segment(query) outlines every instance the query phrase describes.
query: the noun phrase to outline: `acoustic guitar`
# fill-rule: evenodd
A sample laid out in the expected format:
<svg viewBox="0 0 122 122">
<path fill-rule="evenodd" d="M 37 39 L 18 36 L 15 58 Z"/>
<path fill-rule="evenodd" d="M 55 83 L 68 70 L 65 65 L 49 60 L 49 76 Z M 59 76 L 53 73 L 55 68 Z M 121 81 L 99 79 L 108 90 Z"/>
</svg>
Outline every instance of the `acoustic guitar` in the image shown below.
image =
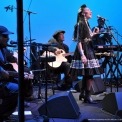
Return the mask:
<svg viewBox="0 0 122 122">
<path fill-rule="evenodd" d="M 10 79 L 18 78 L 18 65 L 15 63 L 8 63 L 4 65 L 3 67 L 4 71 L 5 69 L 9 74 Z M 30 74 L 26 72 L 24 72 L 24 79 L 33 79 L 34 77 L 33 73 L 32 75 L 30 71 Z M 0 80 L 4 80 L 1 75 Z M 9 79 L 8 78 L 8 80 L 9 80 Z"/>
<path fill-rule="evenodd" d="M 67 62 L 66 56 L 73 55 L 74 53 L 75 52 L 68 53 L 64 53 L 66 52 L 62 49 L 57 49 L 60 50 L 60 53 L 58 54 L 57 55 L 52 52 L 47 51 L 47 57 L 50 57 L 55 56 L 56 60 L 52 62 L 48 62 L 49 66 L 53 67 L 54 68 L 58 68 L 61 64 L 63 62 Z M 46 51 L 41 55 L 44 57 L 46 57 Z"/>
</svg>

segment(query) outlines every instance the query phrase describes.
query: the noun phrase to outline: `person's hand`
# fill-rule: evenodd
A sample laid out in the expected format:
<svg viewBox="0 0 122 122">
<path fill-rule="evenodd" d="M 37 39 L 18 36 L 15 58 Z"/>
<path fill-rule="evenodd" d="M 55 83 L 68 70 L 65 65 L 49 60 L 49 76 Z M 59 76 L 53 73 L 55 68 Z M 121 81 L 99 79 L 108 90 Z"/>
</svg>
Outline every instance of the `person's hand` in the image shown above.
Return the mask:
<svg viewBox="0 0 122 122">
<path fill-rule="evenodd" d="M 63 50 L 59 49 L 54 52 L 56 56 L 57 55 L 62 53 L 62 51 Z"/>
<path fill-rule="evenodd" d="M 85 64 L 87 63 L 87 59 L 85 55 L 82 55 L 81 58 L 82 63 Z"/>
<path fill-rule="evenodd" d="M 100 31 L 98 27 L 95 27 L 93 31 L 93 36 L 99 33 L 99 31 Z"/>
<path fill-rule="evenodd" d="M 35 75 L 24 72 L 24 79 L 29 80 L 30 79 L 34 79 L 34 76 Z"/>
<path fill-rule="evenodd" d="M 9 79 L 9 73 L 7 71 L 3 70 L 2 72 L 1 70 L 1 75 L 2 79 Z"/>
</svg>

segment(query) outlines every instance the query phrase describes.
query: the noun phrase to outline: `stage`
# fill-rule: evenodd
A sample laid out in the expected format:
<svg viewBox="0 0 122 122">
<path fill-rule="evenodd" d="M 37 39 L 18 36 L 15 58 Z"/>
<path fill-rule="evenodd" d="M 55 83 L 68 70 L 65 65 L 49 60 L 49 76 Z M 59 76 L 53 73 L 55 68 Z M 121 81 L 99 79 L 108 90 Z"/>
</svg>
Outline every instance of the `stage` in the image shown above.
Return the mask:
<svg viewBox="0 0 122 122">
<path fill-rule="evenodd" d="M 46 110 L 50 113 L 51 116 L 57 116 L 55 117 L 49 117 L 48 113 L 40 115 L 40 113 L 38 110 L 42 104 L 45 104 L 45 91 L 44 87 L 42 88 L 40 94 L 40 98 L 38 95 L 38 85 L 34 86 L 34 93 L 33 91 L 34 99 L 31 101 L 26 101 L 25 104 L 25 122 L 47 122 L 43 119 L 46 118 L 46 114 L 49 119 L 49 122 L 84 122 L 88 121 L 93 122 L 100 121 L 107 121 L 105 122 L 112 121 L 122 121 L 122 116 L 113 114 L 111 112 L 107 112 L 104 108 L 103 103 L 102 103 L 104 98 L 108 96 L 107 95 L 111 93 L 111 91 L 110 87 L 107 87 L 105 92 L 99 94 L 93 95 L 92 96 L 93 99 L 97 101 L 97 104 L 92 104 L 84 103 L 81 101 L 79 101 L 79 92 L 75 91 L 63 91 L 55 90 L 55 94 L 53 94 L 53 92 L 51 88 L 48 88 L 47 91 L 47 96 L 48 100 L 47 101 L 47 105 L 49 102 L 49 108 L 48 106 Z M 18 116 L 13 113 L 11 117 L 12 122 L 18 121 L 17 120 Z M 112 108 L 114 104 L 114 101 L 118 101 L 114 99 L 112 97 L 110 100 L 110 103 L 113 102 L 111 105 Z M 113 95 L 116 94 L 116 87 L 113 87 L 112 90 Z M 122 97 L 122 92 L 121 94 L 122 88 L 119 87 L 119 92 L 118 92 Z M 122 114 L 122 110 L 120 107 L 121 111 L 120 114 Z M 57 102 L 60 102 L 60 104 L 57 104 Z M 56 115 L 51 115 L 54 113 Z M 109 103 L 105 103 L 108 104 L 110 104 Z M 44 109 L 46 108 L 41 108 Z M 119 101 L 121 100 L 117 100 Z M 105 102 L 107 102 L 106 100 Z M 74 111 L 74 115 L 73 113 Z M 70 115 L 71 113 L 71 117 Z M 111 100 L 112 99 L 112 102 Z"/>
</svg>

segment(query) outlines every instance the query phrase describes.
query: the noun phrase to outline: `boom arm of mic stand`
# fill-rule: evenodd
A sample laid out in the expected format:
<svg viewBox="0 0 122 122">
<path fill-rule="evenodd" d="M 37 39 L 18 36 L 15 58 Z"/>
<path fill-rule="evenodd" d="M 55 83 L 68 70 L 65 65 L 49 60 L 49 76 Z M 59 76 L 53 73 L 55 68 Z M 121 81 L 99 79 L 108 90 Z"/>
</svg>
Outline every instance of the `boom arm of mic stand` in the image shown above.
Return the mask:
<svg viewBox="0 0 122 122">
<path fill-rule="evenodd" d="M 118 41 L 114 36 L 112 33 L 111 34 L 113 38 L 117 43 L 118 47 L 119 46 L 118 50 L 121 50 L 122 48 L 122 47 Z"/>
</svg>

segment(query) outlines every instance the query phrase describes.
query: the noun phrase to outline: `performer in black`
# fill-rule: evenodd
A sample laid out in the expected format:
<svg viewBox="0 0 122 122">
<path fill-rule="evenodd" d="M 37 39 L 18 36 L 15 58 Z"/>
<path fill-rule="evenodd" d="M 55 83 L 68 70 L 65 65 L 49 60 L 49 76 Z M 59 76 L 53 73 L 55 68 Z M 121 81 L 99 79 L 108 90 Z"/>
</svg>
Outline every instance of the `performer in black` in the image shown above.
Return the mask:
<svg viewBox="0 0 122 122">
<path fill-rule="evenodd" d="M 94 48 L 92 42 L 93 41 L 92 38 L 96 34 L 95 30 L 92 32 L 89 25 L 88 20 L 89 19 L 92 17 L 92 13 L 90 9 L 85 5 L 85 4 L 81 6 L 78 13 L 77 24 L 77 31 L 74 31 L 78 33 L 74 35 L 77 35 L 77 44 L 76 49 L 74 54 L 74 58 L 71 63 L 71 67 L 70 74 L 73 76 L 83 76 L 81 92 L 79 96 L 79 100 L 82 100 L 83 97 L 84 101 L 84 102 L 93 103 L 95 103 L 92 99 L 90 95 L 90 91 L 93 81 L 93 76 L 97 74 L 101 74 L 102 72 L 101 68 L 99 64 L 99 62 L 95 55 L 94 50 Z"/>
</svg>

